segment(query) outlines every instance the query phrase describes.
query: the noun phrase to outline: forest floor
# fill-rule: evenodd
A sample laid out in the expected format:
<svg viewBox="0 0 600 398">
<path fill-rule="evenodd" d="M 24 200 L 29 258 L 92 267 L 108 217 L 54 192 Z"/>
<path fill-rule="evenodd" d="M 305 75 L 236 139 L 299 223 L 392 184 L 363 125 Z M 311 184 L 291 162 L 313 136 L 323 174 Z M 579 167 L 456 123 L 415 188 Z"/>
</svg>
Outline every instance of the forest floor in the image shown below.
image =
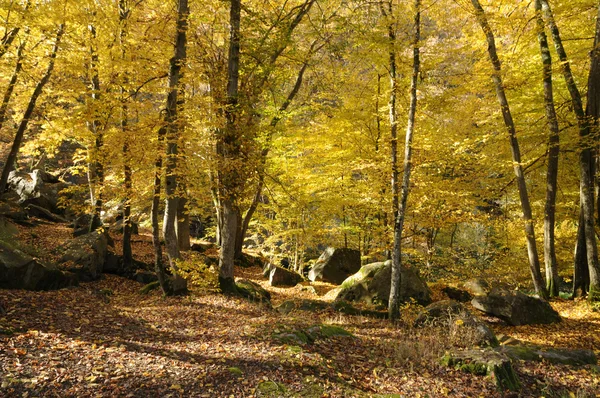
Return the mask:
<svg viewBox="0 0 600 398">
<path fill-rule="evenodd" d="M 419 308 L 413 305 L 403 307 L 403 322 L 395 326 L 386 321 L 359 316 L 340 315 L 332 310 L 294 312 L 283 315 L 265 305 L 208 291 L 194 291 L 190 296 L 165 298 L 156 290 L 147 295 L 139 295 L 140 283 L 112 275 L 104 275 L 101 280 L 62 290 L 42 292 L 0 290 L 0 301 L 8 311 L 0 316 L 0 341 L 0 396 L 29 397 L 43 396 L 72 397 L 246 397 L 254 396 L 335 397 L 600 397 L 600 375 L 596 366 L 577 367 L 527 362 L 515 364 L 524 388 L 518 393 L 499 393 L 490 377 L 469 375 L 440 365 L 439 359 L 446 349 L 460 343 L 461 337 L 452 326 L 416 329 L 410 326 Z M 528 342 L 560 347 L 600 349 L 600 313 L 592 311 L 585 301 L 560 301 L 552 302 L 565 320 L 556 325 L 510 327 L 497 323 L 492 324 L 494 331 Z M 324 300 L 322 293 L 334 286 L 317 285 L 317 294 L 300 288 L 270 288 L 259 267 L 235 270 L 240 276 L 257 281 L 271 292 L 274 306 L 288 299 Z M 352 333 L 350 337 L 332 337 L 305 344 L 285 344 L 272 336 L 283 331 L 307 329 L 315 325 L 336 325 Z M 147 244 L 146 239 L 138 238 L 138 246 Z"/>
</svg>

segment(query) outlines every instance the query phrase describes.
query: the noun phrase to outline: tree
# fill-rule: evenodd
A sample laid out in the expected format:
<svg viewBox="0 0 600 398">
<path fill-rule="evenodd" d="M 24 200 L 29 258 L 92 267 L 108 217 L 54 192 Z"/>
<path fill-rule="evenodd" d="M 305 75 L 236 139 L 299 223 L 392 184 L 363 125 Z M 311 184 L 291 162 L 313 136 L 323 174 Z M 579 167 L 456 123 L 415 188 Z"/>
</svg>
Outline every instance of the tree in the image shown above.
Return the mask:
<svg viewBox="0 0 600 398">
<path fill-rule="evenodd" d="M 419 45 L 420 37 L 421 0 L 415 0 L 415 7 L 413 53 L 413 69 L 410 92 L 410 103 L 405 142 L 405 148 L 401 194 L 398 206 L 397 213 L 394 225 L 394 239 L 392 259 L 392 266 L 391 285 L 388 312 L 390 320 L 396 320 L 399 316 L 400 288 L 401 276 L 400 272 L 401 266 L 401 252 L 402 232 L 406 211 L 407 201 L 410 188 L 410 178 L 412 166 L 412 153 L 413 137 L 415 122 L 415 118 L 417 107 L 417 87 L 420 69 L 420 49 Z M 390 53 L 390 65 L 395 63 Z M 390 33 L 390 41 L 392 41 L 392 36 Z"/>
<path fill-rule="evenodd" d="M 163 126 L 159 129 L 159 142 L 166 141 L 166 187 L 165 224 L 165 241 L 169 263 L 173 276 L 171 280 L 167 279 L 162 262 L 162 252 L 160 245 L 158 222 L 158 203 L 160 195 L 162 160 L 162 155 L 157 155 L 154 188 L 154 198 L 151 212 L 153 231 L 153 242 L 155 250 L 155 267 L 164 294 L 181 294 L 187 292 L 187 282 L 178 272 L 177 262 L 180 258 L 179 247 L 175 229 L 176 216 L 178 207 L 176 192 L 177 186 L 177 145 L 181 124 L 180 115 L 183 104 L 181 79 L 183 74 L 182 69 L 186 63 L 187 37 L 189 9 L 187 0 L 177 0 L 176 38 L 174 49 L 174 55 L 170 62 L 169 79 L 169 86 Z"/>
<path fill-rule="evenodd" d="M 546 287 L 551 298 L 559 295 L 559 287 L 558 268 L 555 249 L 555 213 L 559 155 L 560 151 L 559 142 L 559 127 L 554 102 L 552 75 L 552 60 L 548 44 L 542 13 L 542 6 L 540 0 L 535 0 L 535 9 L 539 43 L 543 66 L 542 73 L 543 79 L 545 111 L 548 124 L 548 162 L 546 180 L 546 200 L 544 214 L 544 254 L 546 273 Z"/>
<path fill-rule="evenodd" d="M 516 134 L 516 130 L 506 95 L 501 74 L 501 64 L 497 54 L 495 40 L 494 36 L 484 11 L 478 0 L 472 0 L 477 19 L 487 39 L 489 57 L 494 70 L 492 77 L 501 109 L 505 125 L 509 135 L 511 149 L 515 173 L 525 225 L 525 231 L 527 240 L 529 263 L 535 289 L 538 294 L 544 298 L 548 296 L 540 270 L 537 248 L 535 238 L 535 234 L 531 207 L 521 161 L 521 155 L 519 145 Z"/>
<path fill-rule="evenodd" d="M 575 81 L 566 52 L 563 45 L 559 30 L 547 0 L 540 0 L 543 12 L 550 30 L 560 61 L 562 71 L 572 102 L 574 112 L 577 119 L 582 147 L 580 153 L 579 165 L 580 171 L 580 207 L 583 214 L 583 231 L 585 238 L 585 247 L 590 279 L 589 293 L 588 297 L 590 301 L 600 300 L 600 264 L 598 260 L 597 245 L 594 227 L 594 220 L 593 161 L 591 145 L 588 141 L 590 137 L 590 123 L 582 104 L 582 98 Z"/>
<path fill-rule="evenodd" d="M 36 106 L 37 101 L 42 93 L 45 86 L 49 81 L 53 71 L 60 44 L 64 33 L 65 24 L 60 24 L 57 31 L 53 48 L 50 54 L 48 66 L 46 71 L 40 80 L 37 84 L 26 109 L 18 129 L 15 134 L 14 140 L 2 171 L 0 178 L 0 193 L 6 190 L 9 174 L 13 168 L 22 143 L 24 134 L 26 130 L 31 117 Z"/>
</svg>

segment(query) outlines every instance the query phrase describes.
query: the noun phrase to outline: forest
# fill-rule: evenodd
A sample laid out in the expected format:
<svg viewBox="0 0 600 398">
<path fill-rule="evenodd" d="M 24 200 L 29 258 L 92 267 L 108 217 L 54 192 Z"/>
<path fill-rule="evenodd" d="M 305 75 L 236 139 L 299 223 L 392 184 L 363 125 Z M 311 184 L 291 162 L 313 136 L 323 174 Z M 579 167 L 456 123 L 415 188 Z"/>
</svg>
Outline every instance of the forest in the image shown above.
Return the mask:
<svg viewBox="0 0 600 398">
<path fill-rule="evenodd" d="M 0 0 L 0 397 L 51 397 L 600 397 L 600 267 L 597 239 L 600 231 L 600 6 L 599 0 Z"/>
</svg>

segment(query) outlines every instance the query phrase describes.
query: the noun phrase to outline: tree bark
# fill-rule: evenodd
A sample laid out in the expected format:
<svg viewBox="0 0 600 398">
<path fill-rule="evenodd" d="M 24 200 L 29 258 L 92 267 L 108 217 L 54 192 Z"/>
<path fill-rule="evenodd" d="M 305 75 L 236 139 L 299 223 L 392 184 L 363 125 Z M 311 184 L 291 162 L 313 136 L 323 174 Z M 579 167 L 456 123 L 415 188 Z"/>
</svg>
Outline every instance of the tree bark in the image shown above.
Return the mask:
<svg viewBox="0 0 600 398">
<path fill-rule="evenodd" d="M 492 77 L 495 87 L 497 96 L 501 109 L 504 121 L 509 137 L 515 173 L 520 199 L 523 216 L 525 223 L 525 229 L 528 251 L 529 264 L 535 290 L 538 295 L 544 298 L 549 298 L 540 269 L 538 254 L 535 238 L 534 223 L 523 170 L 520 151 L 514 123 L 507 98 L 505 92 L 501 74 L 501 64 L 497 54 L 494 36 L 484 11 L 478 0 L 471 0 L 474 7 L 477 19 L 486 37 L 488 45 L 488 54 L 494 70 Z"/>
<path fill-rule="evenodd" d="M 223 166 L 219 172 L 219 194 L 222 213 L 222 224 L 220 233 L 221 247 L 219 258 L 219 282 L 222 292 L 236 292 L 234 277 L 234 264 L 239 210 L 236 203 L 240 181 L 238 175 L 231 170 L 231 165 L 227 163 L 239 158 L 241 151 L 238 133 L 236 129 L 236 119 L 239 114 L 238 107 L 240 48 L 241 0 L 231 0 L 230 15 L 230 34 L 228 58 L 228 80 L 226 92 L 227 97 L 224 111 L 225 115 L 225 128 L 220 132 L 217 142 L 217 153 Z"/>
<path fill-rule="evenodd" d="M 558 269 L 555 248 L 555 215 L 558 169 L 559 159 L 559 126 L 556 113 L 553 94 L 552 71 L 552 60 L 542 14 L 542 8 L 540 0 L 535 0 L 535 7 L 539 42 L 543 66 L 543 84 L 545 111 L 549 129 L 548 138 L 548 163 L 546 177 L 546 198 L 544 216 L 544 255 L 546 274 L 546 287 L 550 297 L 557 297 L 559 293 L 559 284 Z"/>
<path fill-rule="evenodd" d="M 133 261 L 133 256 L 131 244 L 132 229 L 131 216 L 132 182 L 131 155 L 129 145 L 129 133 L 128 106 L 126 97 L 127 89 L 124 87 L 128 80 L 127 72 L 125 70 L 121 90 L 121 131 L 123 135 L 124 142 L 122 148 L 125 196 L 123 212 L 123 236 L 122 240 L 123 252 L 123 265 L 126 270 L 132 269 Z M 119 0 L 120 41 L 122 60 L 126 60 L 127 56 L 125 44 L 127 33 L 127 24 L 130 10 L 127 6 L 127 0 Z"/>
<path fill-rule="evenodd" d="M 55 40 L 54 46 L 49 58 L 49 63 L 46 71 L 36 86 L 26 109 L 12 144 L 9 154 L 7 158 L 0 177 L 0 194 L 6 190 L 8 177 L 14 166 L 23 138 L 25 132 L 34 110 L 38 99 L 51 76 L 54 68 L 56 58 L 64 31 L 64 24 L 61 24 L 58 29 Z"/>
<path fill-rule="evenodd" d="M 166 142 L 167 146 L 166 153 L 166 191 L 164 238 L 170 267 L 173 274 L 173 293 L 177 294 L 187 292 L 187 282 L 179 275 L 177 262 L 180 258 L 179 243 L 176 232 L 176 227 L 178 207 L 177 180 L 178 143 L 182 126 L 179 116 L 183 106 L 183 97 L 180 93 L 183 74 L 182 67 L 186 64 L 187 52 L 187 36 L 189 9 L 187 0 L 178 0 L 175 54 L 171 60 L 169 76 L 169 93 L 167 99 L 167 103 L 165 120 L 166 126 Z"/>
<path fill-rule="evenodd" d="M 402 233 L 406 212 L 407 201 L 410 190 L 410 178 L 412 167 L 412 146 L 417 106 L 417 87 L 420 68 L 420 49 L 419 45 L 420 35 L 420 24 L 421 0 L 415 0 L 415 7 L 413 49 L 413 68 L 410 92 L 410 103 L 405 141 L 405 150 L 403 168 L 403 175 L 401 193 L 394 228 L 394 239 L 392 259 L 391 284 L 388 309 L 388 313 L 390 320 L 394 321 L 398 319 L 400 315 L 399 307 L 400 303 L 401 273 L 401 249 Z M 390 65 L 395 64 L 395 60 L 390 56 Z M 389 31 L 391 33 L 394 27 L 390 24 Z M 393 45 L 393 37 L 390 35 L 390 41 Z M 391 14 L 391 2 L 390 4 L 390 16 Z"/>
<path fill-rule="evenodd" d="M 580 140 L 583 147 L 580 154 L 580 205 L 584 214 L 583 222 L 585 234 L 587 259 L 590 279 L 590 291 L 588 297 L 591 301 L 600 299 L 600 265 L 598 261 L 597 245 L 594 227 L 594 198 L 593 159 L 590 141 L 590 124 L 582 105 L 582 98 L 574 79 L 566 52 L 563 46 L 559 30 L 556 24 L 550 7 L 547 0 L 540 0 L 546 21 L 550 30 L 560 62 L 562 71 L 572 102 L 574 112 L 578 122 Z M 598 52 L 592 51 L 592 62 L 589 79 L 594 80 L 593 74 L 596 70 L 594 68 L 594 55 Z M 596 38 L 599 28 L 597 23 Z"/>
<path fill-rule="evenodd" d="M 165 139 L 166 129 L 165 127 L 161 127 L 158 132 L 158 142 L 157 153 L 155 163 L 155 171 L 153 189 L 153 197 L 151 211 L 152 239 L 155 257 L 155 269 L 163 294 L 168 295 L 172 294 L 172 288 L 164 266 L 160 237 L 159 216 L 159 209 L 161 189 L 161 178 L 163 162 L 162 147 Z"/>
<path fill-rule="evenodd" d="M 589 271 L 587 259 L 586 244 L 584 224 L 584 218 L 583 209 L 580 208 L 580 212 L 576 246 L 575 251 L 573 286 L 572 297 L 581 297 L 587 294 L 589 290 L 589 285 L 590 281 L 589 276 Z"/>
<path fill-rule="evenodd" d="M 598 121 L 600 117 L 600 33 L 600 5 L 599 3 L 595 33 L 594 46 L 590 54 L 591 61 L 588 79 L 588 86 L 586 110 L 586 116 L 589 121 L 595 149 L 598 152 Z M 590 285 L 588 298 L 593 301 L 600 301 L 600 263 L 589 269 Z M 594 178 L 595 172 L 595 158 L 599 157 L 597 152 L 595 155 L 591 147 L 589 150 L 589 161 L 590 189 L 592 200 L 592 205 L 591 214 L 592 228 L 595 232 L 595 220 L 593 216 L 594 212 L 593 184 L 599 177 Z M 594 235 L 594 244 L 595 242 L 595 233 Z"/>
<path fill-rule="evenodd" d="M 178 241 L 178 244 L 180 251 L 186 251 L 190 250 L 190 216 L 189 211 L 187 207 L 188 200 L 185 193 L 181 193 L 179 197 L 177 214 L 176 233 Z M 180 188 L 183 183 L 184 182 L 180 181 Z M 180 191 L 185 191 L 185 189 L 181 188 Z"/>
<path fill-rule="evenodd" d="M 91 45 L 90 46 L 90 60 L 91 86 L 91 96 L 93 111 L 93 117 L 88 126 L 95 139 L 94 144 L 90 151 L 90 157 L 88 167 L 88 178 L 90 190 L 90 196 L 93 207 L 92 218 L 89 227 L 89 232 L 95 231 L 102 226 L 101 214 L 103 203 L 103 195 L 104 169 L 102 159 L 102 154 L 104 141 L 103 132 L 98 119 L 98 107 L 101 96 L 100 92 L 99 65 L 99 58 L 96 46 L 97 44 L 97 32 L 94 24 L 89 25 Z"/>
<path fill-rule="evenodd" d="M 2 103 L 0 107 L 0 131 L 2 128 L 6 117 L 6 113 L 8 109 L 8 106 L 18 79 L 18 77 L 22 69 L 23 52 L 28 40 L 29 33 L 29 29 L 26 29 L 26 37 L 21 43 L 17 51 L 17 60 L 16 64 L 15 69 L 11 78 L 8 86 L 5 92 Z"/>
</svg>

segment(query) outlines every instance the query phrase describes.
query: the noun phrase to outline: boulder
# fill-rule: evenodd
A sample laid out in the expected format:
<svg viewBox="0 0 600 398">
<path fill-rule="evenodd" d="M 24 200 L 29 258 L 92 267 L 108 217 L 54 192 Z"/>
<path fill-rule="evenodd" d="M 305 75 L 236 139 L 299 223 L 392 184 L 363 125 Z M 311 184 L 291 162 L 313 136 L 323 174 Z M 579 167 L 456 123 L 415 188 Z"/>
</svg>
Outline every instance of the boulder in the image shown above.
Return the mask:
<svg viewBox="0 0 600 398">
<path fill-rule="evenodd" d="M 113 250 L 108 250 L 106 255 L 105 260 L 103 267 L 103 273 L 109 273 L 119 275 L 123 275 L 125 272 L 123 264 L 122 256 L 117 255 Z"/>
<path fill-rule="evenodd" d="M 593 365 L 597 364 L 597 357 L 593 351 L 584 349 L 573 349 L 555 348 L 521 345 L 504 345 L 497 348 L 497 351 L 506 355 L 513 360 L 535 361 L 540 362 L 544 361 L 549 363 L 576 366 L 589 365 Z"/>
<path fill-rule="evenodd" d="M 158 278 L 155 272 L 144 270 L 142 270 L 138 269 L 135 273 L 133 277 L 133 279 L 145 285 L 158 281 Z"/>
<path fill-rule="evenodd" d="M 479 349 L 456 350 L 445 354 L 441 362 L 445 365 L 470 374 L 491 376 L 495 381 L 497 388 L 502 391 L 507 389 L 513 391 L 519 390 L 521 384 L 517 374 L 512 365 L 511 359 L 507 356 L 491 348 Z"/>
<path fill-rule="evenodd" d="M 453 300 L 442 300 L 429 305 L 419 314 L 414 323 L 415 328 L 427 325 L 439 325 L 459 334 L 461 341 L 477 346 L 498 346 L 498 340 L 492 330 L 481 320 L 473 315 L 469 311 L 463 304 Z"/>
<path fill-rule="evenodd" d="M 76 273 L 81 281 L 90 281 L 98 279 L 103 270 L 104 263 L 107 255 L 108 241 L 106 234 L 95 231 L 75 238 L 62 246 L 59 250 L 64 253 L 60 260 L 61 268 Z"/>
<path fill-rule="evenodd" d="M 369 264 L 364 266 L 355 274 L 347 278 L 342 284 L 339 291 L 334 299 L 337 301 L 341 300 L 352 301 L 365 302 L 369 304 L 387 306 L 390 292 L 391 276 L 391 261 Z M 431 303 L 431 292 L 427 285 L 420 277 L 415 269 L 406 267 L 401 267 L 401 276 L 400 297 L 402 301 L 415 300 L 420 304 L 427 305 Z"/>
<path fill-rule="evenodd" d="M 58 203 L 60 191 L 69 186 L 63 182 L 54 183 L 48 183 L 44 182 L 44 173 L 40 170 L 35 170 L 31 173 L 19 171 L 13 171 L 9 174 L 8 181 L 8 187 L 16 193 L 19 197 L 19 203 L 24 205 L 31 204 L 46 209 L 55 214 L 62 214 L 63 210 L 59 208 Z"/>
<path fill-rule="evenodd" d="M 266 303 L 270 308 L 271 304 L 270 300 L 271 298 L 270 293 L 257 283 L 249 280 L 243 279 L 237 279 L 236 282 L 236 287 L 241 296 L 245 297 L 253 301 L 264 303 Z"/>
<path fill-rule="evenodd" d="M 271 286 L 294 286 L 299 283 L 303 281 L 303 277 L 295 272 L 286 269 L 281 267 L 276 266 L 271 268 L 269 275 L 269 282 Z"/>
<path fill-rule="evenodd" d="M 43 264 L 36 259 L 22 252 L 8 244 L 0 241 L 0 288 L 11 289 L 42 290 L 46 290 L 59 289 L 77 284 L 77 279 L 74 274 L 63 272 L 59 270 L 54 266 Z"/>
<path fill-rule="evenodd" d="M 441 290 L 449 299 L 454 300 L 461 302 L 469 302 L 473 298 L 471 294 L 467 291 L 450 286 L 446 286 Z"/>
<path fill-rule="evenodd" d="M 474 296 L 481 295 L 486 295 L 491 289 L 490 285 L 484 279 L 478 278 L 468 280 L 463 286 L 467 292 Z"/>
<path fill-rule="evenodd" d="M 559 322 L 561 319 L 558 313 L 552 308 L 548 302 L 540 298 L 529 296 L 519 291 L 513 291 L 500 288 L 493 288 L 487 295 L 477 295 L 471 302 L 476 309 L 499 318 L 514 326 L 533 324 L 547 324 Z"/>
<path fill-rule="evenodd" d="M 346 248 L 337 249 L 329 246 L 318 259 L 309 271 L 308 278 L 312 281 L 319 279 L 335 284 L 340 284 L 351 275 L 359 271 L 361 267 L 360 251 Z"/>
</svg>

